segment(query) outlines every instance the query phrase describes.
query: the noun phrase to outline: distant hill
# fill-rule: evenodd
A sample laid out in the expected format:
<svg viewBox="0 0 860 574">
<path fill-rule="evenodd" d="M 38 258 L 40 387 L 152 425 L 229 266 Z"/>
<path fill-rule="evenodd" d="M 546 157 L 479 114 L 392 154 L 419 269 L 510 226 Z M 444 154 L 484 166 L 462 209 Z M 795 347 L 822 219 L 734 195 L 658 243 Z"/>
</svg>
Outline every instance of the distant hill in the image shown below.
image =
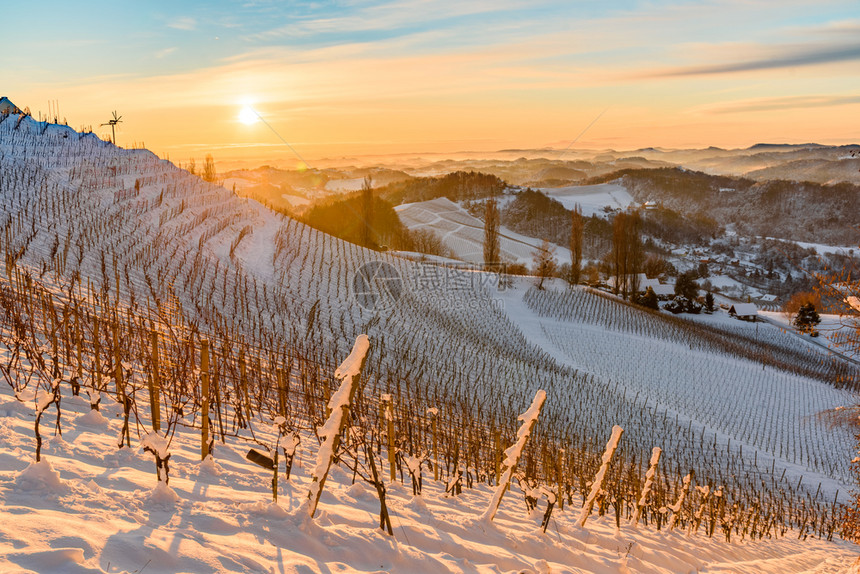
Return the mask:
<svg viewBox="0 0 860 574">
<path fill-rule="evenodd" d="M 643 170 L 624 170 L 595 179 L 593 183 L 620 180 L 639 203 L 654 201 L 686 215 L 705 214 L 723 224 L 735 223 L 741 234 L 783 238 L 798 241 L 836 245 L 857 245 L 860 241 L 860 186 L 847 183 L 824 185 L 819 183 L 778 180 L 754 181 L 754 179 L 714 175 L 677 168 L 663 168 Z"/>
</svg>

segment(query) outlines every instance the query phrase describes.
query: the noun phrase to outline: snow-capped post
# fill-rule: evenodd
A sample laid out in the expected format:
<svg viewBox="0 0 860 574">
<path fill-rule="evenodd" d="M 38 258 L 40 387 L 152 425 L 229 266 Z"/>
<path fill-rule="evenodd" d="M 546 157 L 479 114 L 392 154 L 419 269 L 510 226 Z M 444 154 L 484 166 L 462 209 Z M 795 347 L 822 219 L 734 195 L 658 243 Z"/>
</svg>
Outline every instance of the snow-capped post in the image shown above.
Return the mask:
<svg viewBox="0 0 860 574">
<path fill-rule="evenodd" d="M 201 438 L 201 460 L 205 460 L 209 453 L 209 353 L 209 341 L 205 339 L 201 341 L 201 381 L 202 385 L 201 400 L 201 419 L 202 423 Z"/>
<path fill-rule="evenodd" d="M 645 476 L 645 482 L 643 486 L 634 517 L 634 527 L 638 524 L 652 487 L 657 470 L 657 468 L 662 452 L 661 447 L 653 447 L 648 469 Z"/>
<path fill-rule="evenodd" d="M 623 428 L 617 425 L 613 426 L 611 435 L 602 458 L 602 463 L 595 477 L 588 496 L 585 501 L 578 521 L 581 528 L 584 527 L 589 516 L 593 508 L 596 498 L 601 491 L 603 482 L 613 455 L 617 448 L 623 433 Z"/>
<path fill-rule="evenodd" d="M 364 367 L 370 347 L 369 338 L 364 334 L 360 334 L 357 338 L 350 354 L 335 371 L 335 377 L 341 380 L 341 384 L 338 390 L 331 398 L 328 406 L 332 411 L 325 424 L 318 429 L 318 434 L 323 440 L 311 471 L 312 480 L 307 498 L 309 517 L 314 516 L 330 467 L 338 447 L 343 429 L 347 422 L 352 401 Z"/>
<path fill-rule="evenodd" d="M 701 494 L 701 502 L 699 508 L 696 512 L 693 519 L 693 534 L 697 533 L 701 523 L 704 512 L 708 506 L 711 490 L 709 485 L 705 485 L 703 486 L 696 486 L 695 490 Z"/>
<path fill-rule="evenodd" d="M 679 514 L 690 486 L 693 471 L 692 471 L 684 477 L 681 491 L 675 504 L 668 507 L 673 513 L 669 523 L 669 530 L 673 529 L 677 522 Z"/>
<path fill-rule="evenodd" d="M 152 424 L 152 428 L 156 432 L 160 431 L 161 424 L 160 405 L 160 386 L 159 363 L 158 338 L 157 332 L 154 329 L 151 333 L 151 343 L 152 347 L 151 362 L 151 375 L 148 380 L 150 400 Z"/>
<path fill-rule="evenodd" d="M 481 519 L 488 522 L 492 521 L 504 495 L 509 486 L 510 482 L 528 439 L 540 413 L 546 398 L 546 391 L 538 390 L 528 410 L 519 416 L 517 420 L 524 421 L 517 432 L 517 438 L 513 445 L 504 451 L 503 471 L 490 504 Z"/>
</svg>

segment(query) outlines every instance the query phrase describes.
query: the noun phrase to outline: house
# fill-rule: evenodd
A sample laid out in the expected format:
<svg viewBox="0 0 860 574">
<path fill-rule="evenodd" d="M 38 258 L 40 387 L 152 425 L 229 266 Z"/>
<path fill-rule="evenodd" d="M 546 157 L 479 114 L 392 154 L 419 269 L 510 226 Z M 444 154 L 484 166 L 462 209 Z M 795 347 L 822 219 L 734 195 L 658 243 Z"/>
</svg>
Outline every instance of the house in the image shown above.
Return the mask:
<svg viewBox="0 0 860 574">
<path fill-rule="evenodd" d="M 662 284 L 659 284 L 652 286 L 652 289 L 659 299 L 670 299 L 674 297 L 674 285 Z"/>
<path fill-rule="evenodd" d="M 729 309 L 729 315 L 739 319 L 749 321 L 756 321 L 757 317 L 757 309 L 755 305 L 751 303 L 734 303 Z"/>
<path fill-rule="evenodd" d="M 778 297 L 776 295 L 770 294 L 765 294 L 760 297 L 759 296 L 759 301 L 763 302 L 764 303 L 775 303 Z"/>
</svg>

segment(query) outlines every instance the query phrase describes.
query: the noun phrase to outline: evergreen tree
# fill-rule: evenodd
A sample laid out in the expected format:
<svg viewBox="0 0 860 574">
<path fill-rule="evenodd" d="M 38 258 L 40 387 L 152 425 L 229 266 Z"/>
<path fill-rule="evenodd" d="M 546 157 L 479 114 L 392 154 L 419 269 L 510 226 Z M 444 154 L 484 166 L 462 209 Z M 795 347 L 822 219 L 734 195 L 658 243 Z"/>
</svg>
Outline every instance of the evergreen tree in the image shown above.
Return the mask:
<svg viewBox="0 0 860 574">
<path fill-rule="evenodd" d="M 813 304 L 811 303 L 807 303 L 801 306 L 794 320 L 794 324 L 800 331 L 805 332 L 815 333 L 815 326 L 820 323 L 820 317 Z"/>
<path fill-rule="evenodd" d="M 678 276 L 675 285 L 675 295 L 684 297 L 692 301 L 698 297 L 699 286 L 696 281 L 697 273 L 696 271 L 687 271 Z"/>
<path fill-rule="evenodd" d="M 657 296 L 650 286 L 646 289 L 645 293 L 638 296 L 636 301 L 638 304 L 650 309 L 659 310 L 659 301 Z"/>
<path fill-rule="evenodd" d="M 705 297 L 705 309 L 706 313 L 713 313 L 715 309 L 715 305 L 714 298 L 713 294 L 709 290 Z"/>
</svg>

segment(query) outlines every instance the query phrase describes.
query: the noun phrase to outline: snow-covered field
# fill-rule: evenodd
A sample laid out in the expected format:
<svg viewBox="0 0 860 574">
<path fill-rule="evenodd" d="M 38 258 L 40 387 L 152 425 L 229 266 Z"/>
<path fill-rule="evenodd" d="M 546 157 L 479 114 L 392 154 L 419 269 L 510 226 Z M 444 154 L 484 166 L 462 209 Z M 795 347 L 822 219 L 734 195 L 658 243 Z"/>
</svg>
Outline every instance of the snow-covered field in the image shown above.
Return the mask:
<svg viewBox="0 0 860 574">
<path fill-rule="evenodd" d="M 594 214 L 604 214 L 606 206 L 612 209 L 625 209 L 633 202 L 633 198 L 623 186 L 613 183 L 579 186 L 570 186 L 558 188 L 541 188 L 540 191 L 561 203 L 567 209 L 573 209 L 576 204 L 581 205 L 583 216 L 588 217 Z"/>
<path fill-rule="evenodd" d="M 316 517 L 310 521 L 302 504 L 309 490 L 309 468 L 318 448 L 314 436 L 303 436 L 289 480 L 280 478 L 277 504 L 271 501 L 270 472 L 247 462 L 245 453 L 256 444 L 232 439 L 215 443 L 213 456 L 201 463 L 199 433 L 181 426 L 171 444 L 171 476 L 169 488 L 158 486 L 153 461 L 135 437 L 131 447 L 116 447 L 121 430 L 119 406 L 106 399 L 100 412 L 91 412 L 88 399 L 63 397 L 62 435 L 51 435 L 44 446 L 42 463 L 33 463 L 32 404 L 18 402 L 4 385 L 0 391 L 0 571 L 6 573 L 164 573 L 267 572 L 300 573 L 368 572 L 433 573 L 445 572 L 576 573 L 847 573 L 860 551 L 850 543 L 787 538 L 730 543 L 681 530 L 636 529 L 628 522 L 617 529 L 612 518 L 592 516 L 584 529 L 575 524 L 580 508 L 556 509 L 545 534 L 539 527 L 545 504 L 528 513 L 518 486 L 512 486 L 492 524 L 479 519 L 490 501 L 491 487 L 482 485 L 451 497 L 425 467 L 423 494 L 414 497 L 409 479 L 387 483 L 387 501 L 394 531 L 391 537 L 379 529 L 379 503 L 375 489 L 362 481 L 353 482 L 351 472 L 338 466 L 330 474 Z M 46 432 L 56 424 L 53 410 L 42 420 Z M 258 436 L 266 437 L 265 428 L 257 428 Z"/>
<path fill-rule="evenodd" d="M 404 225 L 409 229 L 429 229 L 437 233 L 448 248 L 462 261 L 478 264 L 483 264 L 484 225 L 482 221 L 469 214 L 465 209 L 444 197 L 427 201 L 398 205 L 395 209 Z M 541 245 L 541 240 L 516 233 L 505 227 L 500 227 L 500 253 L 502 261 L 533 265 L 534 254 Z M 562 247 L 555 246 L 555 258 L 560 263 L 570 261 L 570 251 Z"/>
</svg>

